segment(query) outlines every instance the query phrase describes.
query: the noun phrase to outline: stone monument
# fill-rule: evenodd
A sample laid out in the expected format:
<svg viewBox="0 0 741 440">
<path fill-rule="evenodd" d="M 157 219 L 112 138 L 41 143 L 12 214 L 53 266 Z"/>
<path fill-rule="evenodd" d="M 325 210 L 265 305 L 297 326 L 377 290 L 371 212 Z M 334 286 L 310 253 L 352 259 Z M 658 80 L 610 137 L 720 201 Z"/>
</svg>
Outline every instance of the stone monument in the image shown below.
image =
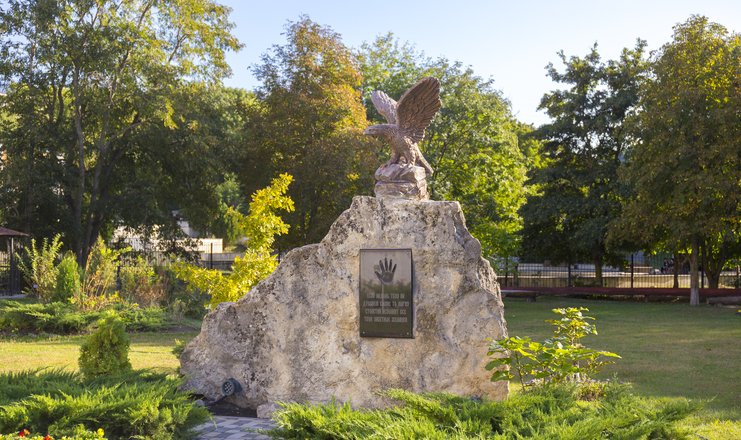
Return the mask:
<svg viewBox="0 0 741 440">
<path fill-rule="evenodd" d="M 469 234 L 459 203 L 427 200 L 426 176 L 433 172 L 417 147 L 427 125 L 440 107 L 438 80 L 428 77 L 417 83 L 396 103 L 381 92 L 373 93 L 373 102 L 389 123 L 368 128 L 366 134 L 385 136 L 392 145 L 392 159 L 376 171 L 376 197 L 356 196 L 348 210 L 340 215 L 321 242 L 290 251 L 274 272 L 235 303 L 222 303 L 205 317 L 200 334 L 188 344 L 181 357 L 181 372 L 187 377 L 186 387 L 213 400 L 226 396 L 233 404 L 257 410 L 261 417 L 278 401 L 326 402 L 334 399 L 351 402 L 354 406 L 377 407 L 389 404 L 375 392 L 389 388 L 402 388 L 417 392 L 443 391 L 468 396 L 501 399 L 508 393 L 507 382 L 490 383 L 486 369 L 488 340 L 507 336 L 502 303 L 494 271 L 482 256 L 480 242 Z"/>
</svg>

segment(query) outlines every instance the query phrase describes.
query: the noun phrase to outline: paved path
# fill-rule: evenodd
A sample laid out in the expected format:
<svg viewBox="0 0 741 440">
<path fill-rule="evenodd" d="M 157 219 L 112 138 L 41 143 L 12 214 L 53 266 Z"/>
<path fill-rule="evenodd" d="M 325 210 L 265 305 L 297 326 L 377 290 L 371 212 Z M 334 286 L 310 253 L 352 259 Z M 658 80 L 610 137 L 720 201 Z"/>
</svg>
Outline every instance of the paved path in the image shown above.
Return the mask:
<svg viewBox="0 0 741 440">
<path fill-rule="evenodd" d="M 272 428 L 276 425 L 270 420 L 246 417 L 214 416 L 212 422 L 208 422 L 197 427 L 196 430 L 199 434 L 197 438 L 199 440 L 217 439 L 222 440 L 268 440 L 270 437 L 255 432 L 255 430 Z"/>
</svg>

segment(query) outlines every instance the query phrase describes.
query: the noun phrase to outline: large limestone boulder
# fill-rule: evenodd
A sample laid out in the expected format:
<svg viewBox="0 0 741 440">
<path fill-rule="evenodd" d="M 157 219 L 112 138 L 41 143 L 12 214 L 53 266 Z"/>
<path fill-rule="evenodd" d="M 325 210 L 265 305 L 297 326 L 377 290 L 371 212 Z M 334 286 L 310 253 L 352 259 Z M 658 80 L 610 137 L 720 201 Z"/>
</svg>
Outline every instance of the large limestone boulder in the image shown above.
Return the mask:
<svg viewBox="0 0 741 440">
<path fill-rule="evenodd" d="M 186 347 L 181 359 L 181 371 L 187 378 L 187 387 L 211 399 L 222 397 L 221 385 L 226 379 L 235 378 L 243 388 L 229 399 L 235 404 L 252 409 L 277 401 L 325 402 L 335 398 L 340 401 L 351 401 L 354 406 L 378 407 L 386 403 L 375 391 L 396 387 L 418 392 L 444 391 L 462 395 L 501 399 L 508 393 L 507 382 L 491 383 L 485 368 L 488 339 L 507 336 L 500 293 L 491 265 L 481 257 L 480 243 L 467 232 L 460 205 L 456 202 L 424 201 L 366 197 L 355 197 L 350 208 L 339 217 L 321 242 L 291 251 L 282 261 L 276 271 L 236 303 L 222 303 L 205 317 L 200 334 Z M 368 338 L 359 336 L 359 249 L 412 248 L 414 269 L 414 339 Z"/>
</svg>

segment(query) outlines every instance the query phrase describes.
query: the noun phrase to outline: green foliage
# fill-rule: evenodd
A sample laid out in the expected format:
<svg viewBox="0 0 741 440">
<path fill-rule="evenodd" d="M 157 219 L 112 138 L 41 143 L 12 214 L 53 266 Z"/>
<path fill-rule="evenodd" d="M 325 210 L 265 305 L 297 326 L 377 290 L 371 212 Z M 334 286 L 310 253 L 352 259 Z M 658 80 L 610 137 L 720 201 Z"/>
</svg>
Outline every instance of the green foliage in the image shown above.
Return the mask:
<svg viewBox="0 0 741 440">
<path fill-rule="evenodd" d="M 616 439 L 677 439 L 690 438 L 675 425 L 695 410 L 696 406 L 683 399 L 668 401 L 641 398 L 631 393 L 627 386 L 611 384 L 605 387 L 604 394 L 594 401 L 580 401 L 580 386 L 551 386 L 512 396 L 501 402 L 478 401 L 442 393 L 420 395 L 402 390 L 390 390 L 384 393 L 403 405 L 381 410 L 353 410 L 349 404 L 341 405 L 334 404 L 311 405 L 287 403 L 274 415 L 278 426 L 271 434 L 283 438 L 368 439 L 409 438 L 441 439 L 500 439 L 578 440 L 607 438 Z"/>
<path fill-rule="evenodd" d="M 150 306 L 160 304 L 165 300 L 167 293 L 164 281 L 160 280 L 156 273 L 154 268 L 141 256 L 137 256 L 133 261 L 119 266 L 118 275 L 120 282 L 120 295 L 126 300 L 131 301 L 144 306 Z"/>
<path fill-rule="evenodd" d="M 61 437 L 56 437 L 49 435 L 34 434 L 26 429 L 21 430 L 16 434 L 8 434 L 4 435 L 0 434 L 0 440 L 82 440 L 106 440 L 103 428 L 94 432 L 86 430 L 83 425 L 79 425 L 73 430 L 71 435 L 65 435 Z"/>
<path fill-rule="evenodd" d="M 560 319 L 546 321 L 554 325 L 553 337 L 542 343 L 533 341 L 528 337 L 508 337 L 492 342 L 487 356 L 495 356 L 486 366 L 486 370 L 495 370 L 491 377 L 491 381 L 508 380 L 513 379 L 512 369 L 516 372 L 524 389 L 538 385 L 560 383 L 567 381 L 583 382 L 607 363 L 603 358 L 620 358 L 617 354 L 606 351 L 600 351 L 585 347 L 580 341 L 584 336 L 597 334 L 595 325 L 589 322 L 595 318 L 582 315 L 588 308 L 569 308 L 553 309 L 554 313 L 561 315 Z"/>
<path fill-rule="evenodd" d="M 57 302 L 46 304 L 40 304 L 36 303 L 26 304 L 14 301 L 2 301 L 0 305 L 0 327 L 4 332 L 25 334 L 26 333 L 46 333 L 65 334 L 81 332 L 91 323 L 100 318 L 98 314 L 88 314 L 77 311 L 73 306 L 67 303 Z"/>
<path fill-rule="evenodd" d="M 239 183 L 235 174 L 231 173 L 227 173 L 224 177 L 224 181 L 216 187 L 216 192 L 219 200 L 218 217 L 211 229 L 217 237 L 223 238 L 225 244 L 234 244 L 241 238 L 239 226 L 237 225 L 235 216 L 231 214 L 233 211 L 242 212 L 243 208 L 243 198 Z"/>
<path fill-rule="evenodd" d="M 186 342 L 178 339 L 175 340 L 175 345 L 172 351 L 173 354 L 179 359 L 185 349 L 186 345 Z"/>
<path fill-rule="evenodd" d="M 470 231 L 481 241 L 484 255 L 513 256 L 519 244 L 517 234 L 523 225 L 518 210 L 524 202 L 527 190 L 524 185 L 528 168 L 534 163 L 538 154 L 537 142 L 524 139 L 530 128 L 517 122 L 511 113 L 510 105 L 493 86 L 493 81 L 476 76 L 471 68 L 443 58 L 433 60 L 416 51 L 410 44 L 401 44 L 390 33 L 362 46 L 359 55 L 363 77 L 363 88 L 368 118 L 379 122 L 383 120 L 370 101 L 370 92 L 381 89 L 397 100 L 403 92 L 425 75 L 440 78 L 442 108 L 432 122 L 421 145 L 421 149 L 435 171 L 428 181 L 432 198 L 457 200 L 461 202 Z"/>
<path fill-rule="evenodd" d="M 293 201 L 286 194 L 293 177 L 287 174 L 282 174 L 272 181 L 271 185 L 253 193 L 249 208 L 249 214 L 245 215 L 233 208 L 229 208 L 229 215 L 240 232 L 247 237 L 247 249 L 242 257 L 236 257 L 230 273 L 226 275 L 217 270 L 211 270 L 184 263 L 179 263 L 173 266 L 176 276 L 198 289 L 207 293 L 211 296 L 210 304 L 213 306 L 224 301 L 235 301 L 244 295 L 256 284 L 274 271 L 278 263 L 276 258 L 272 253 L 272 247 L 276 235 L 288 233 L 288 226 L 275 211 L 282 210 L 290 212 L 294 209 Z"/>
<path fill-rule="evenodd" d="M 85 340 L 80 348 L 79 367 L 81 373 L 88 378 L 93 378 L 108 375 L 124 373 L 132 370 L 128 357 L 130 341 L 125 331 L 125 324 L 115 313 L 109 312 L 105 317 L 98 321 L 97 327 Z"/>
<path fill-rule="evenodd" d="M 0 80 L 5 86 L 7 112 L 13 116 L 0 141 L 9 151 L 8 172 L 16 178 L 4 181 L 8 201 L 19 208 L 19 222 L 32 221 L 47 229 L 43 222 L 65 228 L 65 235 L 80 261 L 84 262 L 97 237 L 139 197 L 138 193 L 125 194 L 127 174 L 132 173 L 130 156 L 148 154 L 136 136 L 153 125 L 175 130 L 178 119 L 174 102 L 184 83 L 195 81 L 215 82 L 229 74 L 224 52 L 238 49 L 240 45 L 230 32 L 234 25 L 228 20 L 229 8 L 208 0 L 194 0 L 165 2 L 68 0 L 63 2 L 12 2 L 0 12 Z"/>
<path fill-rule="evenodd" d="M 353 196 L 370 192 L 373 186 L 372 174 L 378 162 L 373 151 L 380 145 L 361 133 L 368 126 L 360 94 L 361 78 L 356 59 L 337 33 L 303 16 L 286 26 L 286 44 L 275 46 L 262 57 L 262 63 L 253 70 L 262 84 L 257 93 L 257 102 L 248 108 L 246 129 L 249 134 L 239 174 L 245 190 L 249 192 L 266 185 L 270 178 L 280 173 L 289 173 L 298 184 L 290 188 L 289 195 L 296 205 L 295 212 L 286 216 L 292 230 L 280 239 L 281 247 L 289 248 L 319 241 L 326 233 L 330 225 L 349 204 Z"/>
<path fill-rule="evenodd" d="M 624 49 L 617 60 L 602 61 L 595 45 L 585 57 L 558 55 L 565 69 L 561 72 L 552 64 L 548 64 L 548 74 L 554 82 L 567 87 L 549 92 L 543 96 L 539 108 L 546 110 L 553 121 L 538 128 L 535 134 L 543 143 L 544 166 L 531 172 L 532 193 L 521 211 L 524 219 L 523 238 L 523 254 L 530 258 L 548 259 L 557 262 L 571 263 L 585 259 L 594 262 L 597 269 L 597 282 L 601 284 L 601 268 L 604 263 L 621 261 L 623 255 L 610 251 L 607 246 L 608 224 L 621 213 L 620 197 L 624 193 L 617 175 L 626 155 L 636 143 L 635 133 L 626 118 L 637 111 L 640 86 L 646 72 L 645 41 L 638 40 L 634 49 Z"/>
<path fill-rule="evenodd" d="M 117 262 L 121 254 L 125 253 L 128 249 L 112 249 L 107 246 L 102 238 L 98 237 L 91 251 L 86 264 L 83 277 L 83 287 L 80 295 L 72 298 L 72 303 L 82 310 L 90 310 L 104 308 L 112 302 L 117 302 L 117 297 L 112 295 L 115 285 L 117 270 Z"/>
<path fill-rule="evenodd" d="M 25 253 L 19 260 L 19 268 L 23 274 L 27 282 L 31 287 L 26 291 L 29 295 L 37 297 L 44 302 L 50 302 L 54 296 L 57 279 L 57 270 L 56 263 L 62 244 L 60 240 L 61 236 L 57 233 L 50 242 L 46 237 L 37 249 L 35 238 L 31 240 L 31 246 L 24 249 Z"/>
<path fill-rule="evenodd" d="M 694 287 L 699 287 L 697 271 L 700 247 L 705 249 L 705 268 L 710 270 L 711 287 L 717 287 L 718 276 L 727 259 L 741 254 L 741 192 L 738 185 L 741 180 L 741 157 L 738 153 L 741 134 L 738 113 L 741 106 L 738 79 L 741 74 L 741 36 L 701 16 L 693 16 L 685 22 L 675 25 L 673 39 L 659 50 L 651 67 L 651 75 L 642 90 L 642 111 L 636 119 L 642 142 L 633 150 L 623 177 L 633 194 L 625 200 L 624 215 L 614 224 L 612 233 L 615 241 L 630 239 L 648 247 L 674 251 L 692 248 L 691 273 Z M 694 304 L 700 301 L 698 294 L 691 299 Z"/>
<path fill-rule="evenodd" d="M 106 310 L 81 311 L 69 303 L 61 302 L 54 302 L 46 304 L 34 303 L 24 303 L 16 301 L 1 301 L 0 306 L 0 331 L 7 334 L 71 334 L 85 332 L 94 323 L 105 316 Z M 124 322 L 130 331 L 158 331 L 173 325 L 167 310 L 161 307 L 150 307 L 142 308 L 132 304 L 120 303 L 111 307 Z"/>
<path fill-rule="evenodd" d="M 82 289 L 80 269 L 75 257 L 73 253 L 66 253 L 60 262 L 57 266 L 57 275 L 56 279 L 55 290 L 52 301 L 67 301 L 73 298 L 78 297 L 82 294 Z"/>
<path fill-rule="evenodd" d="M 44 370 L 0 374 L 0 432 L 18 432 L 23 429 L 60 436 L 66 435 L 76 439 L 87 439 L 96 437 L 76 436 L 80 428 L 92 430 L 102 428 L 109 439 L 145 438 L 150 439 L 186 439 L 192 437 L 191 428 L 208 419 L 208 413 L 204 408 L 195 406 L 187 393 L 178 390 L 182 380 L 160 374 L 140 372 L 86 379 L 81 374 L 65 372 L 58 370 Z"/>
</svg>

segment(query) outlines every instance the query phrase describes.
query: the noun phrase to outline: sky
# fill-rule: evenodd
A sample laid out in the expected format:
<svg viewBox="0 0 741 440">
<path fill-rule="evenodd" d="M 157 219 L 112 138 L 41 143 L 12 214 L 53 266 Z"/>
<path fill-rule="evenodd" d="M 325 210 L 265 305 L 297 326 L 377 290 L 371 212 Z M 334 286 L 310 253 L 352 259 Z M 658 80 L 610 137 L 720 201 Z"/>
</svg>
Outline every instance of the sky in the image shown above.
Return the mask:
<svg viewBox="0 0 741 440">
<path fill-rule="evenodd" d="M 245 45 L 241 51 L 229 54 L 227 59 L 233 70 L 233 76 L 225 81 L 230 86 L 253 89 L 260 85 L 250 69 L 271 46 L 285 44 L 284 30 L 288 21 L 297 21 L 302 14 L 340 34 L 345 45 L 355 48 L 391 31 L 401 42 L 410 42 L 420 51 L 433 58 L 442 57 L 471 66 L 478 76 L 494 79 L 494 85 L 511 104 L 513 112 L 520 121 L 538 125 L 547 122 L 549 117 L 537 108 L 543 94 L 558 87 L 546 75 L 545 66 L 550 62 L 559 67 L 558 52 L 562 50 L 568 56 L 584 56 L 596 41 L 600 55 L 606 60 L 617 58 L 624 47 L 634 47 L 637 38 L 647 40 L 649 50 L 655 50 L 671 40 L 673 26 L 688 19 L 693 14 L 704 15 L 732 31 L 741 32 L 741 0 L 621 0 L 505 1 L 429 0 L 425 1 L 381 0 L 361 2 L 352 1 L 284 0 L 216 0 L 232 8 L 231 18 L 236 26 L 232 33 Z"/>
</svg>

